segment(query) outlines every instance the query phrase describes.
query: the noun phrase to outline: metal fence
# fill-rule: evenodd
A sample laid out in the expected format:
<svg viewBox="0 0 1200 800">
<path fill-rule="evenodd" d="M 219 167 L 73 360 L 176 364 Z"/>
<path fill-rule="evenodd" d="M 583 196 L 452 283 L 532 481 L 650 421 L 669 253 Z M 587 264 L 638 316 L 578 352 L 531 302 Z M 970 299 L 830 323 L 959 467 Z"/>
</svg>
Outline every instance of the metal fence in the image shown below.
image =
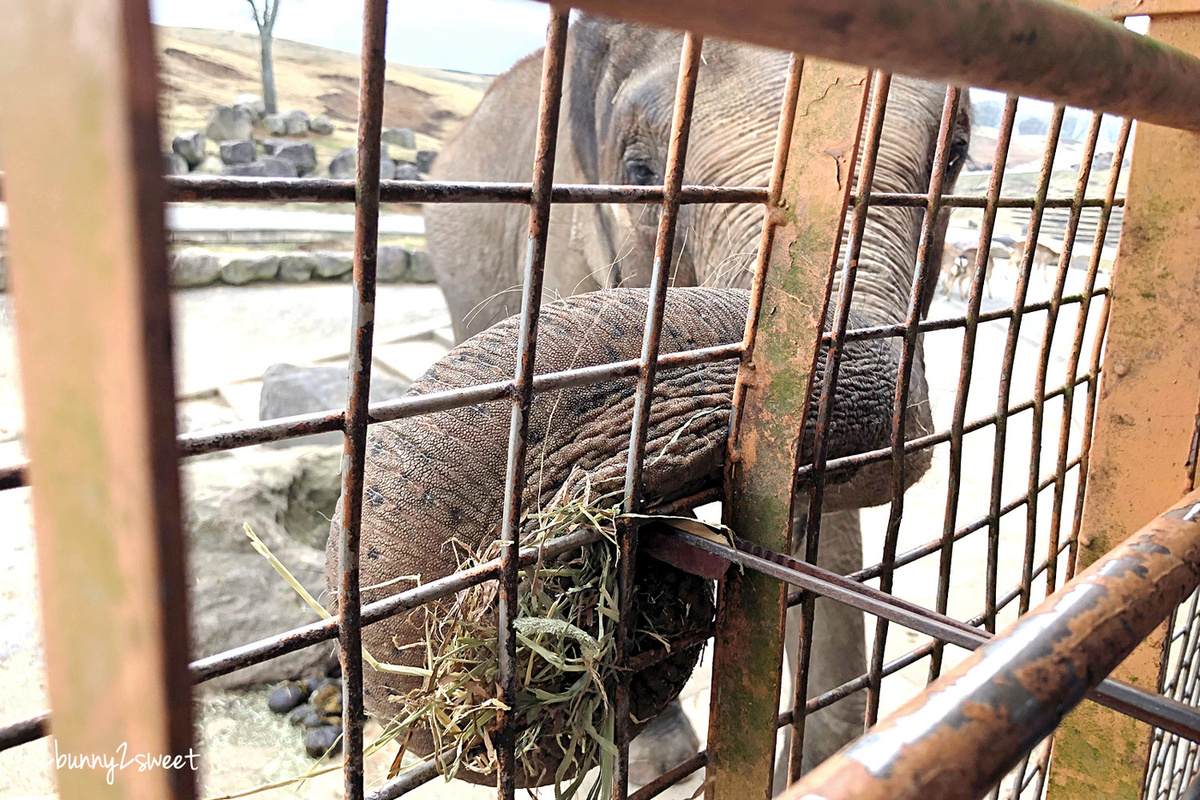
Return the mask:
<svg viewBox="0 0 1200 800">
<path fill-rule="evenodd" d="M 87 184 L 101 194 L 83 199 L 47 155 L 46 128 L 1 94 L 13 258 L 32 463 L 0 468 L 0 489 L 32 483 L 39 531 L 53 718 L 49 714 L 0 728 L 0 749 L 18 746 L 51 732 L 81 753 L 126 739 L 146 752 L 185 753 L 191 741 L 191 685 L 312 644 L 338 639 L 344 680 L 345 797 L 364 797 L 361 628 L 486 581 L 497 581 L 502 639 L 498 700 L 510 709 L 516 696 L 514 613 L 520 569 L 540 554 L 517 550 L 532 398 L 536 394 L 632 376 L 636 389 L 622 509 L 643 512 L 642 470 L 657 372 L 729 359 L 739 364 L 724 486 L 672 504 L 677 511 L 719 498 L 739 540 L 732 548 L 681 534 L 679 539 L 748 568 L 723 579 L 716 630 L 709 748 L 631 795 L 647 799 L 703 767 L 712 797 L 768 793 L 778 727 L 791 730 L 791 779 L 800 779 L 807 718 L 865 693 L 865 727 L 878 723 L 891 677 L 914 665 L 941 678 L 945 643 L 982 652 L 956 665 L 934 688 L 792 789 L 796 796 L 1041 796 L 1054 786 L 1051 754 L 1082 746 L 1076 728 L 1051 748 L 1046 737 L 1083 695 L 1156 727 L 1145 796 L 1176 796 L 1196 773 L 1196 604 L 1193 598 L 1168 627 L 1158 694 L 1104 677 L 1197 583 L 1197 529 L 1189 504 L 1073 582 L 1097 536 L 1087 526 L 1102 371 L 1114 296 L 1100 269 L 1132 129 L 1125 121 L 1100 194 L 1088 192 L 1103 110 L 1190 130 L 1200 129 L 1200 61 L 1055 2 L 1024 0 L 943 8 L 924 3 L 758 3 L 730 14 L 731 4 L 588 0 L 579 7 L 794 50 L 768 187 L 686 186 L 688 140 L 703 45 L 700 33 L 685 34 L 663 186 L 552 185 L 568 34 L 568 9 L 553 8 L 545 51 L 533 178 L 529 184 L 379 182 L 386 0 L 365 2 L 357 181 L 160 179 L 150 31 L 143 4 L 64 2 L 17 4 L 2 75 L 11 83 L 39 68 L 64 109 L 83 90 L 100 92 L 116 109 L 97 124 L 122 147 L 117 159 L 83 148 L 80 157 L 108 165 Z M 345 410 L 175 437 L 161 205 L 173 200 L 356 202 L 350 399 Z M 345 435 L 338 617 L 188 663 L 176 458 L 340 429 Z M 516 370 L 511 379 L 368 405 L 375 306 L 375 256 L 380 203 L 517 203 L 531 208 Z M 512 405 L 500 559 L 360 606 L 359 551 L 367 425 L 496 401 Z M 534 375 L 550 209 L 553 203 L 641 203 L 661 207 L 641 356 L 635 360 Z M 680 206 L 700 204 L 763 204 L 763 228 L 744 339 L 724 346 L 659 354 Z M 944 187 L 961 89 L 948 87 L 927 192 L 893 193 L 872 190 L 893 70 L 1008 91 L 985 195 L 948 195 Z M 895 341 L 899 354 L 889 448 L 829 458 L 826 439 L 843 355 L 850 342 Z M 849 315 L 870 208 L 919 208 L 922 232 L 905 320 L 855 329 Z M 827 475 L 884 464 L 891 497 L 878 552 L 846 577 L 817 566 Z M 1025 209 L 1031 243 L 1051 208 L 1067 214 L 1049 298 L 1031 301 L 1032 248 L 1019 264 L 1011 305 L 984 310 L 986 267 L 999 209 Z M 867 673 L 810 697 L 811 654 L 818 595 L 874 616 Z M 913 437 L 905 420 L 922 336 L 961 335 L 959 377 L 949 426 Z M 922 319 L 922 302 L 937 282 L 935 230 L 941 211 L 977 209 L 978 243 L 964 312 Z M 1004 196 L 1002 183 L 1020 92 L 1056 101 L 1034 195 Z M 947 458 L 940 519 L 921 544 L 901 549 L 908 455 L 938 448 Z M 1066 103 L 1095 108 L 1072 196 L 1051 196 L 1050 182 Z M 994 411 L 969 418 L 984 325 L 1003 328 Z M 104 677 L 129 710 L 108 726 L 95 726 L 90 698 L 73 671 L 97 661 L 114 664 Z M 985 558 L 984 586 L 969 585 L 978 613 L 952 616 L 957 554 L 979 541 Z M 802 608 L 792 708 L 778 714 L 784 607 Z M 811 464 L 798 461 L 808 408 L 771 406 L 784 379 L 816 383 Z M 183 771 L 117 776 L 129 793 L 193 797 L 194 775 Z M 629 619 L 639 523 L 630 516 L 619 529 L 621 618 Z M 499 797 L 515 794 L 514 725 L 503 713 L 495 732 Z M 909 566 L 938 559 L 932 608 L 904 599 L 896 588 Z M 1043 315 L 1030 395 L 1022 397 L 1014 377 L 1019 345 L 1034 314 Z M 628 796 L 629 679 L 618 686 L 616 796 Z M 395 798 L 438 775 L 432 759 L 371 790 L 372 798 Z M 1097 214 L 1082 280 L 1070 272 L 1085 208 Z M 987 508 L 963 523 L 962 486 L 985 473 Z M 835 151 L 855 170 L 843 183 L 804 181 Z M 63 796 L 98 796 L 96 776 L 62 774 Z M 618 665 L 640 668 L 668 653 L 632 654 L 621 627 Z M 1194 432 L 1197 377 L 1180 372 L 1188 422 Z M 1028 447 L 1028 462 L 1014 493 L 1008 454 Z M 1035 610 L 1039 598 L 1050 598 L 1014 630 L 985 646 L 1008 618 Z M 1184 494 L 1183 480 L 1167 481 L 1169 502 L 1148 494 L 1156 514 Z M 931 638 L 915 647 L 897 645 L 893 623 Z M 1200 350 L 1195 334 L 1153 333 L 1183 350 Z M 809 264 L 788 256 L 803 233 L 814 233 Z M 752 505 L 763 492 L 790 500 L 774 515 Z M 748 436 L 759 437 L 759 464 L 740 460 Z M 64 22 L 93 32 L 90 42 L 60 36 Z M 990 458 L 968 460 L 969 444 L 990 439 Z M 550 556 L 590 542 L 577 536 L 552 545 Z M 996 689 L 1030 674 L 1026 695 Z M 995 718 L 962 720 L 986 701 Z M 96 570 L 120 590 L 96 593 Z M 821 62 L 816 56 L 869 65 L 873 71 Z M 1084 613 L 1099 608 L 1121 635 Z M 1140 525 L 1111 529 L 1113 546 Z M 1066 353 L 1063 369 L 1051 365 L 1055 343 Z M 1066 656 L 1049 666 L 1036 660 L 1060 649 Z M 1159 280 L 1187 287 L 1187 271 Z M 841 86 L 819 110 L 810 101 Z"/>
</svg>

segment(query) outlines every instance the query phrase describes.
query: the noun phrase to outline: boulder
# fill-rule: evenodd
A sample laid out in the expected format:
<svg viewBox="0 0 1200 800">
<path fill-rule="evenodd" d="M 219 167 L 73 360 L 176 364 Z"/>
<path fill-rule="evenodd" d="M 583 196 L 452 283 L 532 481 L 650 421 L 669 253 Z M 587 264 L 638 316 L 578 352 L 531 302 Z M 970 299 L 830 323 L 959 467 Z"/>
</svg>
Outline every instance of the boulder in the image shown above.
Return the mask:
<svg viewBox="0 0 1200 800">
<path fill-rule="evenodd" d="M 209 251 L 198 248 L 188 248 L 171 254 L 169 258 L 169 275 L 171 285 L 177 287 L 187 287 L 207 285 L 215 281 L 220 273 L 220 263 L 216 256 Z"/>
<path fill-rule="evenodd" d="M 381 135 L 381 139 L 384 143 L 396 145 L 398 147 L 409 149 L 415 149 L 417 146 L 414 132 L 410 128 L 394 127 L 383 130 Z"/>
<path fill-rule="evenodd" d="M 208 154 L 193 170 L 194 173 L 215 175 L 219 175 L 223 174 L 225 165 L 220 157 L 216 155 Z"/>
<path fill-rule="evenodd" d="M 261 121 L 266 114 L 266 108 L 264 100 L 259 95 L 243 93 L 236 96 L 233 104 L 235 108 L 243 108 L 249 112 L 252 118 L 255 123 Z"/>
<path fill-rule="evenodd" d="M 356 149 L 351 146 L 340 151 L 334 156 L 329 165 L 328 172 L 330 178 L 341 180 L 354 180 L 356 176 Z M 392 180 L 396 169 L 395 163 L 385 154 L 381 154 L 380 175 L 380 180 Z"/>
<path fill-rule="evenodd" d="M 405 163 L 416 164 L 417 150 L 405 148 L 396 148 L 396 151 L 389 151 L 389 155 L 398 163 Z"/>
<path fill-rule="evenodd" d="M 308 132 L 310 123 L 309 116 L 305 112 L 298 110 L 292 110 L 283 114 L 285 125 L 285 131 L 287 135 L 302 135 Z"/>
<path fill-rule="evenodd" d="M 225 169 L 225 175 L 233 177 L 257 177 L 296 178 L 298 175 L 295 164 L 287 159 L 268 156 L 248 164 L 241 164 L 227 165 Z"/>
<path fill-rule="evenodd" d="M 264 128 L 270 133 L 277 136 L 281 136 L 287 134 L 287 123 L 282 114 L 268 114 L 263 117 L 261 121 Z"/>
<path fill-rule="evenodd" d="M 344 366 L 296 366 L 288 364 L 274 364 L 263 373 L 259 409 L 260 420 L 267 420 L 308 413 L 344 408 L 347 400 L 347 374 Z M 408 391 L 410 382 L 376 372 L 372 376 L 370 402 L 380 402 L 398 398 Z M 312 437 L 276 442 L 271 446 L 284 447 L 316 441 L 333 444 L 342 442 L 344 436 L 339 432 L 331 432 Z"/>
<path fill-rule="evenodd" d="M 222 141 L 219 146 L 220 158 L 224 164 L 234 165 L 251 164 L 257 156 L 255 142 L 250 140 L 230 141 Z"/>
<path fill-rule="evenodd" d="M 191 639 L 194 656 L 210 655 L 319 620 L 317 616 L 255 549 L 242 528 L 246 522 L 313 597 L 324 592 L 324 538 L 339 495 L 341 447 L 306 448 L 301 454 L 260 451 L 194 461 L 182 467 L 192 629 Z M 336 648 L 323 643 L 206 682 L 206 687 L 229 688 L 287 680 L 327 670 Z"/>
<path fill-rule="evenodd" d="M 377 282 L 393 283 L 402 281 L 406 278 L 409 267 L 409 253 L 403 247 L 395 246 L 378 246 L 377 251 Z"/>
<path fill-rule="evenodd" d="M 431 283 L 436 281 L 436 276 L 432 267 L 432 261 L 426 249 L 415 249 L 409 255 L 409 264 L 408 277 L 411 282 L 418 283 Z"/>
<path fill-rule="evenodd" d="M 323 278 L 333 278 L 348 274 L 353 271 L 353 254 L 341 252 L 320 251 L 313 253 L 314 267 L 314 275 Z"/>
<path fill-rule="evenodd" d="M 421 180 L 421 176 L 415 164 L 399 162 L 395 164 L 394 175 L 394 180 Z"/>
<path fill-rule="evenodd" d="M 423 174 L 428 174 L 437 155 L 437 151 L 429 150 L 417 150 L 415 158 L 415 163 L 419 172 Z"/>
<path fill-rule="evenodd" d="M 280 257 L 279 264 L 278 279 L 287 282 L 305 282 L 310 280 L 315 269 L 315 258 L 309 253 L 295 253 L 286 255 Z"/>
<path fill-rule="evenodd" d="M 207 141 L 203 132 L 193 130 L 179 134 L 173 139 L 172 150 L 186 161 L 190 169 L 198 166 L 204 158 Z"/>
<path fill-rule="evenodd" d="M 208 115 L 205 133 L 208 139 L 219 142 L 229 140 L 246 140 L 251 138 L 254 120 L 250 111 L 243 107 L 238 107 L 219 105 L 213 107 Z"/>
<path fill-rule="evenodd" d="M 284 159 L 293 163 L 299 176 L 308 175 L 316 169 L 316 153 L 314 145 L 310 142 L 300 142 L 274 138 L 264 140 L 263 147 L 265 155 Z"/>
<path fill-rule="evenodd" d="M 163 174 L 169 176 L 186 175 L 189 171 L 189 166 L 185 159 L 176 153 L 172 152 L 163 154 Z"/>
<path fill-rule="evenodd" d="M 223 282 L 233 285 L 240 285 L 256 281 L 273 280 L 278 272 L 280 257 L 276 254 L 238 254 L 227 257 L 221 260 L 220 277 Z"/>
<path fill-rule="evenodd" d="M 333 134 L 334 130 L 334 126 L 331 120 L 327 117 L 322 115 L 313 118 L 309 124 L 309 129 L 316 134 L 326 136 Z"/>
</svg>

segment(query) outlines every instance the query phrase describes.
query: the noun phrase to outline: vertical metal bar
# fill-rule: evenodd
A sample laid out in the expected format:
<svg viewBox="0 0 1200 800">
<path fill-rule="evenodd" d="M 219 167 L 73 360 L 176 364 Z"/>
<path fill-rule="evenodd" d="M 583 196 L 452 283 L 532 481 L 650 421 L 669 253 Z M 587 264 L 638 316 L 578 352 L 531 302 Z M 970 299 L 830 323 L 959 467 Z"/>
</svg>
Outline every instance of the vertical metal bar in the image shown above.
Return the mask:
<svg viewBox="0 0 1200 800">
<path fill-rule="evenodd" d="M 931 272 L 929 265 L 931 242 L 941 208 L 941 198 L 950 151 L 950 140 L 956 119 L 960 92 L 959 87 L 949 86 L 946 93 L 935 151 L 917 257 L 917 270 L 912 286 L 897 378 L 892 423 L 892 480 L 889 518 L 883 547 L 880 589 L 888 594 L 892 591 L 897 542 L 904 509 L 904 493 L 906 422 L 912 368 L 917 349 L 922 300 L 925 294 L 925 284 Z M 878 618 L 869 672 L 867 724 L 872 726 L 878 718 L 880 684 L 888 627 L 888 621 Z M 932 273 L 936 282 L 939 272 L 935 269 Z"/>
<path fill-rule="evenodd" d="M 1002 365 L 997 405 L 990 508 L 989 515 L 988 552 L 985 581 L 985 628 L 993 634 L 996 630 L 1000 511 L 1002 503 L 1002 489 L 1007 432 L 1008 410 L 1017 346 L 1031 272 L 1051 178 L 1056 150 L 1065 110 L 1062 105 L 1056 105 L 1052 114 L 1034 207 L 1031 212 L 1025 250 L 1015 291 Z"/>
<path fill-rule="evenodd" d="M 784 148 L 777 146 L 778 200 L 767 208 L 769 254 L 761 255 L 754 289 L 762 295 L 761 307 L 773 311 L 760 317 L 756 338 L 747 326 L 755 347 L 741 363 L 734 395 L 743 401 L 734 408 L 736 439 L 731 441 L 727 459 L 725 519 L 742 537 L 775 549 L 785 549 L 790 537 L 791 509 L 789 505 L 812 364 L 817 348 L 828 283 L 827 273 L 838 252 L 843 216 L 848 203 L 858 127 L 865 96 L 864 70 L 806 59 L 801 76 L 798 59 L 793 59 L 792 72 L 799 77 L 798 106 L 808 109 L 805 116 L 796 115 L 785 106 L 783 120 L 794 119 L 784 168 L 778 160 Z M 706 797 L 770 797 L 780 684 L 785 596 L 783 585 L 758 573 L 730 571 L 719 588 L 706 785 Z"/>
<path fill-rule="evenodd" d="M 339 654 L 343 678 L 343 729 L 344 795 L 347 800 L 361 800 L 364 790 L 363 745 L 363 681 L 361 647 L 359 548 L 361 529 L 363 484 L 374 327 L 381 146 L 385 62 L 386 0 L 366 0 L 364 5 L 357 154 L 352 324 L 342 467 L 341 521 L 339 540 L 340 593 L 339 598 Z"/>
<path fill-rule="evenodd" d="M 565 57 L 569 9 L 553 7 L 548 26 L 542 73 L 529 228 L 514 383 L 501 538 L 501 588 L 498 607 L 499 649 L 499 701 L 503 705 L 497 721 L 496 741 L 498 754 L 497 794 L 503 800 L 512 800 L 515 790 L 515 751 L 516 731 L 512 714 L 517 694 L 515 618 L 518 606 L 519 550 L 520 527 L 537 336 L 543 281 Z"/>
<path fill-rule="evenodd" d="M 1082 213 L 1082 203 L 1086 193 L 1103 115 L 1095 112 L 1081 157 L 1076 184 L 1062 243 L 1055 281 L 1046 314 L 1035 380 L 1032 415 L 1030 454 L 1026 500 L 1026 536 L 1018 614 L 1023 614 L 1030 608 L 1037 530 L 1037 518 L 1040 490 L 1040 470 L 1047 373 L 1062 298 L 1074 248 L 1076 236 Z M 1059 538 L 1056 531 L 1050 531 L 1050 558 L 1047 569 L 1052 571 L 1057 564 Z M 1063 480 L 1064 474 L 1055 474 L 1056 482 Z"/>
<path fill-rule="evenodd" d="M 632 416 L 630 445 L 623 496 L 623 511 L 627 514 L 641 511 L 643 465 L 666 297 L 675 238 L 691 119 L 703 41 L 701 37 L 685 33 L 676 88 L 676 97 L 664 179 L 664 193 L 657 235 L 646 321 Z M 618 589 L 619 618 L 616 634 L 617 664 L 624 667 L 630 658 L 630 633 L 638 526 L 633 518 L 624 518 L 619 530 Z M 614 795 L 617 800 L 624 800 L 628 793 L 628 753 L 630 738 L 630 701 L 628 675 L 618 685 L 616 695 L 616 727 L 618 754 Z"/>
<path fill-rule="evenodd" d="M 59 752 L 106 759 L 144 753 L 180 759 L 175 769 L 61 769 L 55 777 L 62 798 L 168 797 L 186 800 L 195 796 L 186 586 L 176 447 L 170 305 L 165 259 L 155 46 L 145 0 L 49 0 L 0 3 L 0 121 L 10 222 L 9 249 L 29 455 L 53 731 Z"/>
<path fill-rule="evenodd" d="M 945 614 L 948 608 L 951 569 L 961 485 L 962 465 L 962 447 L 968 398 L 973 372 L 979 313 L 981 306 L 998 206 L 1019 98 L 1010 94 L 1006 99 L 999 130 L 986 197 L 986 204 L 977 247 L 975 270 L 970 292 L 954 412 L 951 429 L 949 469 L 946 507 L 939 560 L 939 572 L 935 611 Z M 935 679 L 940 671 L 943 649 L 939 644 L 931 654 L 930 680 Z"/>
<path fill-rule="evenodd" d="M 1076 327 L 1064 381 L 1063 410 L 1060 427 L 1058 456 L 1050 528 L 1049 560 L 1047 568 L 1047 593 L 1052 593 L 1057 587 L 1058 551 L 1066 484 L 1065 479 L 1069 448 L 1075 386 L 1085 335 L 1103 247 L 1106 239 L 1114 201 L 1118 187 L 1122 164 L 1133 121 L 1126 119 L 1122 126 L 1116 146 L 1095 234 L 1083 291 L 1083 298 L 1077 311 Z M 1037 498 L 1031 497 L 1029 502 L 1035 502 Z"/>
<path fill-rule="evenodd" d="M 863 150 L 846 262 L 839 291 L 832 340 L 828 349 L 814 436 L 813 461 L 813 485 L 809 494 L 805 524 L 805 560 L 814 564 L 818 558 L 829 421 L 846 333 L 864 232 L 867 222 L 873 181 L 891 82 L 891 73 L 879 72 L 875 76 L 866 146 Z M 797 781 L 803 771 L 803 748 L 807 715 L 805 704 L 809 684 L 816 598 L 810 594 L 802 602 L 797 661 L 795 668 L 791 748 L 789 755 L 789 782 Z M 793 481 L 789 530 L 797 530 L 800 521 L 801 509 L 795 496 L 797 487 Z M 837 248 L 826 289 L 825 307 L 829 303 L 841 245 Z M 864 107 L 860 113 L 860 139 L 867 94 L 863 95 Z M 856 155 L 851 164 L 858 164 Z"/>
<path fill-rule="evenodd" d="M 1183 494 L 1189 482 L 1186 468 L 1200 382 L 1200 240 L 1194 233 L 1200 226 L 1200 136 L 1138 122 L 1122 234 L 1112 278 L 1102 384 L 1097 394 L 1087 491 L 1082 504 L 1082 533 L 1077 550 L 1077 568 L 1085 567 L 1116 544 L 1117 531 L 1136 528 Z M 1150 739 L 1148 727 L 1100 709 L 1084 707 L 1066 717 L 1057 735 L 1047 795 L 1051 799 L 1086 797 L 1092 799 L 1136 796 L 1141 787 Z M 1151 17 L 1149 36 L 1192 53 L 1200 52 L 1200 16 L 1193 13 Z M 1112 675 L 1147 687 L 1156 683 L 1162 630 L 1151 635 Z M 1108 754 L 1103 771 L 1091 767 L 1097 750 Z"/>
</svg>

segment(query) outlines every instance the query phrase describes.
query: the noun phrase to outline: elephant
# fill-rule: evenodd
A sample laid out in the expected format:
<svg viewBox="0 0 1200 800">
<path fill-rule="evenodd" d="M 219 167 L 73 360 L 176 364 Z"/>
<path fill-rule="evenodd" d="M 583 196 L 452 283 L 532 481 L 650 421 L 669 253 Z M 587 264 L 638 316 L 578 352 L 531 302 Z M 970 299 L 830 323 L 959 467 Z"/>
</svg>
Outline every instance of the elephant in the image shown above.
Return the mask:
<svg viewBox="0 0 1200 800">
<path fill-rule="evenodd" d="M 500 516 L 510 411 L 508 404 L 493 403 L 370 427 L 362 540 L 364 585 L 386 582 L 420 567 L 424 580 L 452 570 L 440 548 L 452 529 L 459 539 L 494 537 Z M 555 183 L 662 184 L 681 35 L 584 15 L 570 26 Z M 544 305 L 535 367 L 542 372 L 639 357 L 658 212 L 654 205 L 557 205 L 551 211 L 544 292 L 562 300 Z M 527 244 L 528 209 L 522 205 L 427 205 L 425 212 L 428 245 L 460 344 L 412 387 L 416 394 L 512 377 L 520 286 Z M 685 183 L 765 186 L 770 170 L 788 55 L 725 41 L 707 40 L 697 89 Z M 762 208 L 748 205 L 681 208 L 661 352 L 741 341 Z M 632 377 L 535 397 L 531 414 L 524 508 L 555 494 L 578 464 L 612 481 L 623 468 L 634 385 Z M 646 468 L 647 497 L 669 498 L 719 483 L 736 364 L 721 362 L 660 373 L 647 452 L 671 451 Z M 533 158 L 541 55 L 539 51 L 496 78 L 473 115 L 437 157 L 431 177 L 438 180 L 528 181 Z M 870 207 L 850 313 L 852 327 L 903 322 L 907 314 L 924 211 L 915 208 Z M 830 457 L 889 447 L 900 343 L 892 338 L 847 343 L 830 428 Z M 874 182 L 876 191 L 923 192 L 928 188 L 945 86 L 899 77 L 893 80 Z M 845 573 L 863 565 L 858 509 L 891 500 L 891 464 L 877 464 L 828 478 L 820 565 Z M 863 615 L 840 604 L 818 601 L 810 695 L 832 688 L 866 671 Z M 862 731 L 864 701 L 860 693 L 810 717 L 803 758 L 810 768 Z M 904 422 L 908 439 L 933 431 L 919 339 Z M 965 101 L 954 115 L 945 191 L 951 191 L 969 146 L 969 112 Z M 949 210 L 934 220 L 921 313 L 927 312 L 935 290 Z M 398 618 L 364 629 L 364 640 L 379 648 L 420 635 Z M 405 683 L 401 678 L 368 674 L 367 705 L 374 713 L 387 713 L 387 695 Z M 931 455 L 921 450 L 906 455 L 906 489 L 927 471 Z M 327 584 L 336 588 L 336 518 L 328 551 Z M 813 412 L 800 455 L 811 458 Z M 393 654 L 400 660 L 418 655 L 409 650 Z M 812 385 L 820 387 L 823 357 Z"/>
</svg>

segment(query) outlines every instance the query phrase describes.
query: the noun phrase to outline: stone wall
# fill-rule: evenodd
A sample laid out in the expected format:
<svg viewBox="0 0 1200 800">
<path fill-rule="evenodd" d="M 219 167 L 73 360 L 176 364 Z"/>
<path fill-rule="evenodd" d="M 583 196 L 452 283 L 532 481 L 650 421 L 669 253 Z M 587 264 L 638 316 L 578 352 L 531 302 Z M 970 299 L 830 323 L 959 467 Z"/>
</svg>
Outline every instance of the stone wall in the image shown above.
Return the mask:
<svg viewBox="0 0 1200 800">
<path fill-rule="evenodd" d="M 299 283 L 314 281 L 349 281 L 353 268 L 353 255 L 345 251 L 304 251 L 272 252 L 254 251 L 217 253 L 202 248 L 190 247 L 170 253 L 168 260 L 172 287 L 181 288 L 204 286 L 220 283 L 235 286 L 268 281 Z M 378 249 L 377 280 L 383 283 L 431 283 L 436 281 L 427 251 L 423 249 L 381 245 Z"/>
</svg>

